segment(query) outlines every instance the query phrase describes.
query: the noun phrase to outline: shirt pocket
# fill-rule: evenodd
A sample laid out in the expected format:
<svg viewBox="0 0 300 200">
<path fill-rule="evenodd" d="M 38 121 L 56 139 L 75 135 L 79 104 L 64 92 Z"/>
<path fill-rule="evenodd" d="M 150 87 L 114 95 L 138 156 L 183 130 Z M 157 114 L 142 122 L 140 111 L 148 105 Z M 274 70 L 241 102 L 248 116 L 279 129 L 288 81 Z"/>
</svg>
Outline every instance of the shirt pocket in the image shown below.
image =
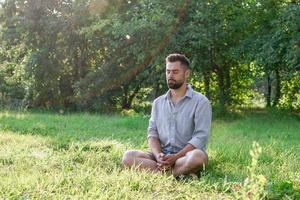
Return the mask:
<svg viewBox="0 0 300 200">
<path fill-rule="evenodd" d="M 171 120 L 169 116 L 160 116 L 157 121 L 157 129 L 159 136 L 160 139 L 166 140 L 168 136 L 170 124 L 170 120 Z"/>
<path fill-rule="evenodd" d="M 189 112 L 184 112 L 180 115 L 179 116 L 177 122 L 177 128 L 182 138 L 182 140 L 186 141 L 186 142 L 190 140 L 194 131 L 194 117 L 193 113 Z"/>
</svg>

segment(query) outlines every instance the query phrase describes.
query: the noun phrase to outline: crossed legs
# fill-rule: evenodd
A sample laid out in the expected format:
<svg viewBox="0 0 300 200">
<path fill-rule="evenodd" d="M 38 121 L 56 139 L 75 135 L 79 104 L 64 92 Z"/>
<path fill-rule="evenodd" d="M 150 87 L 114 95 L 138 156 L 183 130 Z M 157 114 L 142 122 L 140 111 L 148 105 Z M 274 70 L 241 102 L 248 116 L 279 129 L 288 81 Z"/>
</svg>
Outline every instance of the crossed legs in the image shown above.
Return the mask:
<svg viewBox="0 0 300 200">
<path fill-rule="evenodd" d="M 148 154 L 142 151 L 136 150 L 129 150 L 125 152 L 123 156 L 122 162 L 124 166 L 129 168 L 134 167 L 138 168 L 139 169 L 149 170 L 155 172 L 159 171 L 158 170 L 157 167 L 157 163 L 154 157 L 154 156 L 149 153 Z"/>
<path fill-rule="evenodd" d="M 195 150 L 190 151 L 184 156 L 180 158 L 176 161 L 172 170 L 174 176 L 184 175 L 186 174 L 195 173 L 207 165 L 208 161 L 208 158 L 206 154 L 202 151 L 198 149 L 193 149 Z M 142 151 L 136 150 L 129 150 L 124 153 L 124 154 L 122 162 L 125 167 L 135 167 L 139 169 L 149 170 L 153 172 L 159 172 L 158 168 L 157 167 L 157 163 L 154 157 L 151 153 L 146 153 Z"/>
</svg>

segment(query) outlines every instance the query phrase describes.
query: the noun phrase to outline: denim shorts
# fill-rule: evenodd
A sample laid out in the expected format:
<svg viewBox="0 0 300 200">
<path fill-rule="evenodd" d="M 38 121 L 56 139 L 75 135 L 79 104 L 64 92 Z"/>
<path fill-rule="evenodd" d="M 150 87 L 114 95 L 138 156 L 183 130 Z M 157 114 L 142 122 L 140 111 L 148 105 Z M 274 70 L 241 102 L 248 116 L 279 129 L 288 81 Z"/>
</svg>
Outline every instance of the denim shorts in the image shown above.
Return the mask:
<svg viewBox="0 0 300 200">
<path fill-rule="evenodd" d="M 162 151 L 165 155 L 174 154 L 175 154 L 181 150 L 181 149 L 177 147 L 167 146 L 168 147 L 164 147 L 163 146 Z M 154 155 L 151 151 L 147 151 L 146 153 L 152 160 L 156 160 L 155 156 Z"/>
<path fill-rule="evenodd" d="M 167 147 L 162 148 L 162 152 L 166 155 L 173 154 L 175 154 L 181 150 L 181 148 L 171 146 L 167 146 Z"/>
</svg>

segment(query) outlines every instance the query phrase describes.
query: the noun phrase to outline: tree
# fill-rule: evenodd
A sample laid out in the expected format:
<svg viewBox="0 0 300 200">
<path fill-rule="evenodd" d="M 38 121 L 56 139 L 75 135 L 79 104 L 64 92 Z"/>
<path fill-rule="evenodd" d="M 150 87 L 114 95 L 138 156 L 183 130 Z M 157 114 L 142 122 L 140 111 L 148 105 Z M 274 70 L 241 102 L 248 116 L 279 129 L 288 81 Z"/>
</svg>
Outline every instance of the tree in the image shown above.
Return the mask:
<svg viewBox="0 0 300 200">
<path fill-rule="evenodd" d="M 267 106 L 277 106 L 284 94 L 283 93 L 282 87 L 284 80 L 291 79 L 295 74 L 297 66 L 299 63 L 299 55 L 295 52 L 299 51 L 299 47 L 297 47 L 297 40 L 299 43 L 299 25 L 298 21 L 299 15 L 299 3 L 294 2 L 290 3 L 282 1 L 271 0 L 269 1 L 261 1 L 258 5 L 255 11 L 257 16 L 257 27 L 258 27 L 254 33 L 255 38 L 252 43 L 255 47 L 256 52 L 254 58 L 261 67 L 267 79 L 266 83 L 267 87 L 266 98 Z M 276 84 L 272 87 L 272 82 Z"/>
<path fill-rule="evenodd" d="M 239 103 L 243 100 L 238 94 L 246 92 L 249 82 L 244 74 L 248 73 L 242 59 L 243 55 L 242 52 L 238 51 L 244 39 L 249 33 L 251 26 L 246 23 L 249 10 L 247 6 L 248 1 L 193 1 L 189 7 L 188 14 L 185 21 L 181 26 L 181 30 L 177 35 L 176 43 L 182 44 L 174 48 L 186 53 L 193 62 L 193 69 L 198 77 L 203 78 L 204 92 L 211 100 L 219 105 L 221 112 L 225 110 L 227 106 Z M 216 81 L 217 96 L 215 94 L 213 86 Z"/>
</svg>

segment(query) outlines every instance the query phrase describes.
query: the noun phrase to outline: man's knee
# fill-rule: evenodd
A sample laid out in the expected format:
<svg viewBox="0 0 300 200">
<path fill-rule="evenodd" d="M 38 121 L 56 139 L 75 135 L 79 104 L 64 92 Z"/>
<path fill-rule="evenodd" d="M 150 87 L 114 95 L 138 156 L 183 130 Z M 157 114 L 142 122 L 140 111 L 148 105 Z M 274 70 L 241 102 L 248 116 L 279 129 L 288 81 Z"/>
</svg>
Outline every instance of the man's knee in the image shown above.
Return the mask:
<svg viewBox="0 0 300 200">
<path fill-rule="evenodd" d="M 123 156 L 122 163 L 124 166 L 129 167 L 133 165 L 134 163 L 134 161 L 137 156 L 137 151 L 135 150 L 127 150 L 124 154 Z"/>
<path fill-rule="evenodd" d="M 197 149 L 195 149 L 193 150 L 187 154 L 188 158 L 187 161 L 189 162 L 186 164 L 193 166 L 202 167 L 208 163 L 208 158 L 206 153 L 201 150 Z"/>
</svg>

